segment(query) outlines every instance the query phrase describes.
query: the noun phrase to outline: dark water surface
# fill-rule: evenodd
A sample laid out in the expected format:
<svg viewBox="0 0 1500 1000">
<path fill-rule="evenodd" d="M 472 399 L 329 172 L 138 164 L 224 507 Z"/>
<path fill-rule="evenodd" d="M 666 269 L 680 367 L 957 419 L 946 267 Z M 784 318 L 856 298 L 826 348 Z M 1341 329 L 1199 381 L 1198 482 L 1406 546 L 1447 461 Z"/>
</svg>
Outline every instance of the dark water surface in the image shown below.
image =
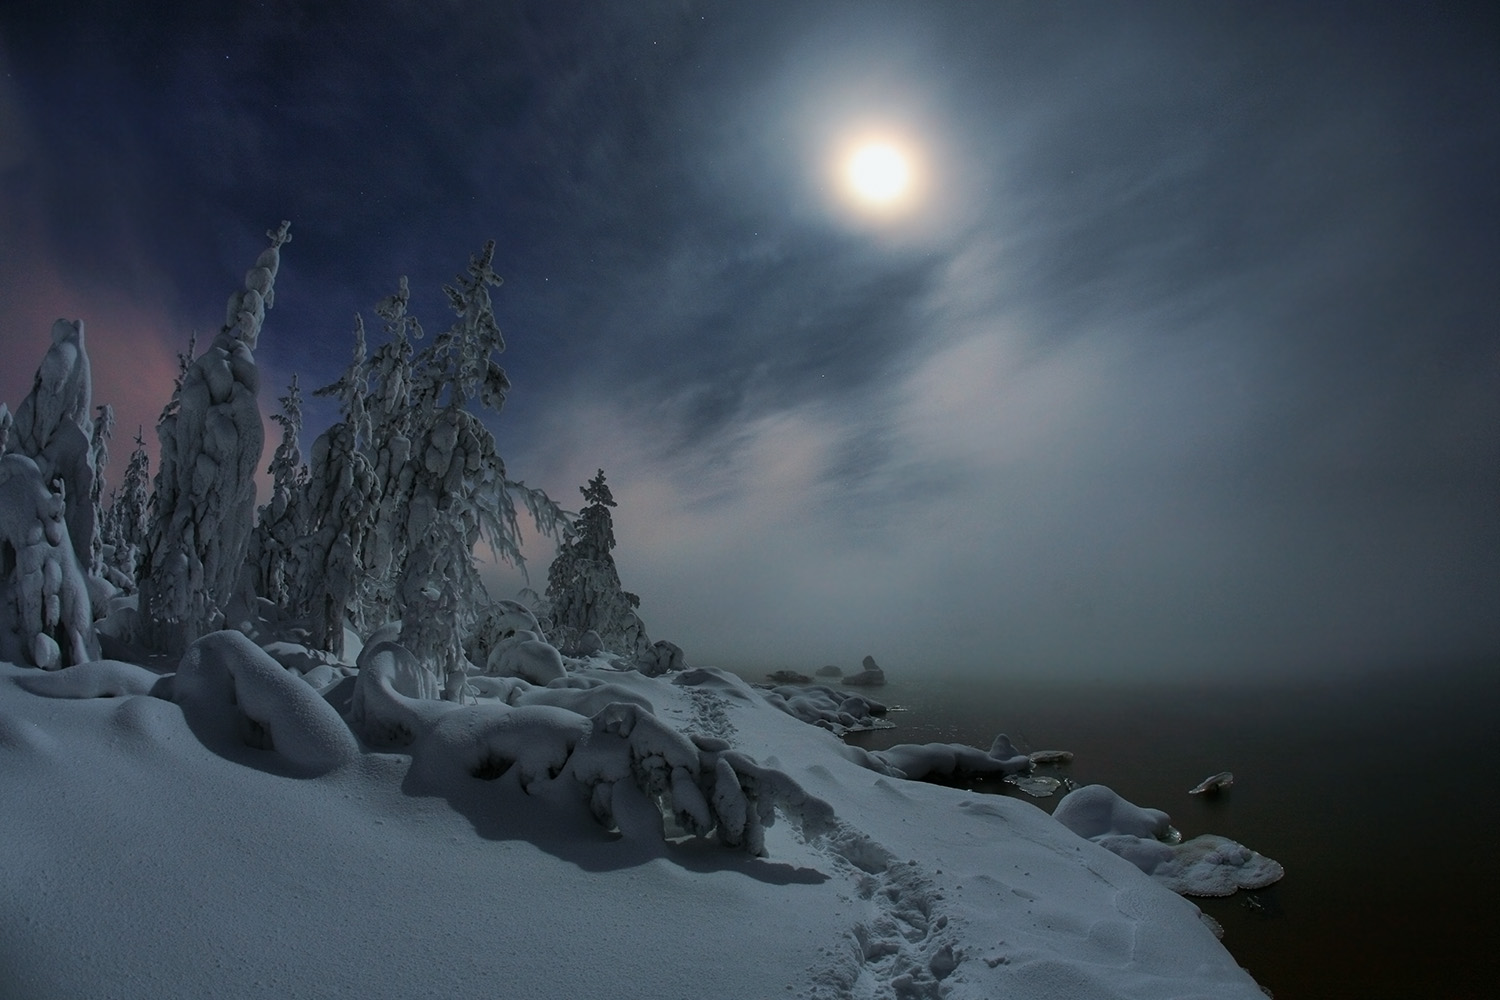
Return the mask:
<svg viewBox="0 0 1500 1000">
<path fill-rule="evenodd" d="M 889 717 L 899 728 L 851 736 L 849 741 L 874 750 L 902 742 L 958 742 L 987 748 L 995 733 L 1006 732 L 1022 750 L 1063 749 L 1076 753 L 1072 764 L 1038 771 L 1086 784 L 1103 783 L 1137 805 L 1165 810 L 1186 839 L 1206 832 L 1227 836 L 1282 863 L 1288 875 L 1273 888 L 1197 902 L 1223 925 L 1230 953 L 1280 1000 L 1314 998 L 1500 997 L 1500 843 L 1500 662 L 1354 672 L 1331 678 L 1142 683 L 1074 682 L 1043 683 L 928 677 L 916 682 L 891 671 L 892 683 L 869 693 L 904 710 Z M 1186 790 L 1221 769 L 1235 773 L 1235 786 L 1217 800 L 1188 796 Z M 1035 799 L 1006 790 L 1050 812 L 1059 798 Z"/>
</svg>

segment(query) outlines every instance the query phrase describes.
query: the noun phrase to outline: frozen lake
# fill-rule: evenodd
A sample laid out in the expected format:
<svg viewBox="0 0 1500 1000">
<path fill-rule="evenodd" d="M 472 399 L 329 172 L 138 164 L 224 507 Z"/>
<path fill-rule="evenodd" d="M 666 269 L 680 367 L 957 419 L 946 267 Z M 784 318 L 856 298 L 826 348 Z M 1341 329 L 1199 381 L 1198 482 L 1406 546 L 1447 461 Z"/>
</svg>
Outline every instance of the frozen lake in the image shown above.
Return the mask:
<svg viewBox="0 0 1500 1000">
<path fill-rule="evenodd" d="M 972 682 L 913 682 L 909 670 L 889 669 L 890 685 L 869 692 L 904 711 L 889 716 L 899 727 L 849 738 L 872 750 L 904 742 L 960 742 L 986 748 L 996 732 L 1008 733 L 1022 750 L 1065 749 L 1077 754 L 1072 764 L 1039 770 L 1083 784 L 1104 783 L 1138 805 L 1166 810 L 1186 837 L 1212 832 L 1235 839 L 1285 865 L 1286 879 L 1265 891 L 1197 901 L 1226 927 L 1225 945 L 1277 998 L 1486 997 L 1500 976 L 1496 903 L 1500 895 L 1500 855 L 1493 838 L 1500 825 L 1500 798 L 1494 791 L 1500 756 L 1495 716 L 1500 706 L 1500 663 L 1475 663 L 1371 671 L 1324 679 L 1141 684 Z M 1217 800 L 1185 794 L 1202 779 L 1221 770 L 1233 770 L 1237 783 Z M 1050 812 L 1058 798 L 1031 800 Z"/>
</svg>

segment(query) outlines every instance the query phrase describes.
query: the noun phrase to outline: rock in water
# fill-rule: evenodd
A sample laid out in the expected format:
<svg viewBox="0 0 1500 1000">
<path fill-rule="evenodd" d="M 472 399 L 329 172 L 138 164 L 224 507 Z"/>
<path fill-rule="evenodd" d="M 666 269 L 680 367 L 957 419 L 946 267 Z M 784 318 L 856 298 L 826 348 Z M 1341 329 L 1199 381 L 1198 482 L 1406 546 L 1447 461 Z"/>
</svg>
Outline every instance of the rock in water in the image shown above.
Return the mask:
<svg viewBox="0 0 1500 1000">
<path fill-rule="evenodd" d="M 1193 788 L 1189 790 L 1188 795 L 1215 795 L 1233 785 L 1234 779 L 1232 772 L 1222 771 L 1205 779 Z"/>
<path fill-rule="evenodd" d="M 845 677 L 842 682 L 849 685 L 860 686 L 883 686 L 886 682 L 884 672 L 876 663 L 871 655 L 863 658 L 862 665 L 864 669 L 860 673 Z"/>
</svg>

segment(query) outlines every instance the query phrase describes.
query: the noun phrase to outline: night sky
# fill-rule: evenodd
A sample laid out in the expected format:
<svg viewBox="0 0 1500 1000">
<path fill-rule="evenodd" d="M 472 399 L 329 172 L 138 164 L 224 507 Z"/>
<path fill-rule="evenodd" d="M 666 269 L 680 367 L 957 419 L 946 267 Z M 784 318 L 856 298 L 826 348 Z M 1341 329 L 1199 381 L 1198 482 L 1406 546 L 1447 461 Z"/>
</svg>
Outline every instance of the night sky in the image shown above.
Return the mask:
<svg viewBox="0 0 1500 1000">
<path fill-rule="evenodd" d="M 295 371 L 306 390 L 333 380 L 349 359 L 354 314 L 369 308 L 409 274 L 415 312 L 431 331 L 451 321 L 441 288 L 492 237 L 512 397 L 493 425 L 510 473 L 576 509 L 579 487 L 602 466 L 618 501 L 616 560 L 653 636 L 681 643 L 691 662 L 750 668 L 853 666 L 869 652 L 891 671 L 971 669 L 999 672 L 1298 671 L 1500 654 L 1500 22 L 1493 4 L 677 2 L 7 2 L 0 9 L 0 401 L 20 403 L 58 315 L 85 320 L 98 401 L 116 406 L 115 481 L 137 424 L 151 431 L 191 332 L 212 338 L 228 298 L 281 218 L 294 224 L 258 353 L 267 414 Z M 852 199 L 839 170 L 850 143 L 873 135 L 896 144 L 913 176 L 904 202 L 878 209 Z M 531 582 L 541 590 L 552 547 L 533 544 Z M 304 452 L 330 415 L 321 401 L 310 409 Z"/>
</svg>

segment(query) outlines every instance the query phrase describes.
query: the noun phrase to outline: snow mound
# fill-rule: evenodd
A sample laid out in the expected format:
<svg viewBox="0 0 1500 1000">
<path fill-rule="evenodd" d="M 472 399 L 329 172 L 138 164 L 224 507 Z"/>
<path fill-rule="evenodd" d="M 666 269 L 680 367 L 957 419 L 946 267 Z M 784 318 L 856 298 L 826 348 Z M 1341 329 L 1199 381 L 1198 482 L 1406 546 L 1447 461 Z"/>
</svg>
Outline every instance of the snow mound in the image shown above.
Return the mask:
<svg viewBox="0 0 1500 1000">
<path fill-rule="evenodd" d="M 1182 895 L 1218 897 L 1231 895 L 1239 889 L 1259 889 L 1278 881 L 1285 873 L 1280 864 L 1226 838 L 1208 833 L 1180 843 L 1166 813 L 1133 805 L 1105 786 L 1093 785 L 1073 790 L 1059 802 L 1052 817 L 1067 828 L 1130 862 L 1162 885 Z"/>
<path fill-rule="evenodd" d="M 379 632 L 361 651 L 349 715 L 349 726 L 365 743 L 378 748 L 408 746 L 425 727 L 434 715 L 432 705 L 442 695 L 435 675 L 424 667 L 409 650 L 395 641 L 379 638 Z"/>
<path fill-rule="evenodd" d="M 346 723 L 334 709 L 297 675 L 288 671 L 241 633 L 219 630 L 194 642 L 182 659 L 172 685 L 173 696 L 194 732 L 209 748 L 234 759 L 245 760 L 244 747 L 272 752 L 285 769 L 297 774 L 314 775 L 326 773 L 354 760 L 361 752 Z"/>
<path fill-rule="evenodd" d="M 23 675 L 17 679 L 16 684 L 30 693 L 52 698 L 83 699 L 121 697 L 136 695 L 149 695 L 164 678 L 138 665 L 116 660 L 96 660 L 48 673 Z"/>
</svg>

